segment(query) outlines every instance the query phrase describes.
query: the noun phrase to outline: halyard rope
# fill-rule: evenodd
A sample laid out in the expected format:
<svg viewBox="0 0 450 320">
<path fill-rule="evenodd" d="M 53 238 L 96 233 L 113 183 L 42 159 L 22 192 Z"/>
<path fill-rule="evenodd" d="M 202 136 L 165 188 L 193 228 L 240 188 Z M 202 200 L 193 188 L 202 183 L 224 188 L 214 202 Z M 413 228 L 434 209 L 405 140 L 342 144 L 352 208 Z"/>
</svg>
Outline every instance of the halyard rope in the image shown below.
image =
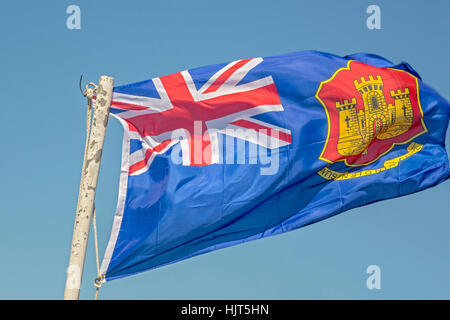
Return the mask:
<svg viewBox="0 0 450 320">
<path fill-rule="evenodd" d="M 85 166 L 87 150 L 88 145 L 90 137 L 91 129 L 91 121 L 93 105 L 93 99 L 94 93 L 97 89 L 97 85 L 93 83 L 88 83 L 83 91 L 83 95 L 88 99 L 88 103 L 86 119 L 86 133 L 85 150 L 83 162 L 82 175 L 84 175 Z M 97 233 L 96 216 L 95 205 L 94 203 L 93 214 L 93 221 L 94 237 L 95 247 L 96 261 L 97 273 L 98 277 L 95 279 L 94 284 L 96 288 L 95 300 L 98 300 L 99 295 L 99 291 L 103 280 L 103 278 L 100 274 L 99 258 L 98 249 L 98 240 Z"/>
</svg>

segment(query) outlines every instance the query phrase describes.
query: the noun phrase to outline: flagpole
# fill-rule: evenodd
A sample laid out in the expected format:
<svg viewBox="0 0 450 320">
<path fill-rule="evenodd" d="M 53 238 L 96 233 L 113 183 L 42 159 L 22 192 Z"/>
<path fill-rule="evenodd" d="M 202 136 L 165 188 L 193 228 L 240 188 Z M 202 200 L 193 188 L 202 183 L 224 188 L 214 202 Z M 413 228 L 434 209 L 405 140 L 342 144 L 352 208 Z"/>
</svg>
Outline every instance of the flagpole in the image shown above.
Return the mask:
<svg viewBox="0 0 450 320">
<path fill-rule="evenodd" d="M 64 300 L 77 300 L 79 296 L 85 257 L 93 209 L 101 158 L 111 102 L 114 83 L 114 78 L 107 76 L 101 76 L 98 84 L 90 136 L 88 140 L 85 157 L 85 166 L 83 169 L 80 185 L 74 227 L 69 266 L 67 270 L 67 275 L 64 294 Z"/>
</svg>

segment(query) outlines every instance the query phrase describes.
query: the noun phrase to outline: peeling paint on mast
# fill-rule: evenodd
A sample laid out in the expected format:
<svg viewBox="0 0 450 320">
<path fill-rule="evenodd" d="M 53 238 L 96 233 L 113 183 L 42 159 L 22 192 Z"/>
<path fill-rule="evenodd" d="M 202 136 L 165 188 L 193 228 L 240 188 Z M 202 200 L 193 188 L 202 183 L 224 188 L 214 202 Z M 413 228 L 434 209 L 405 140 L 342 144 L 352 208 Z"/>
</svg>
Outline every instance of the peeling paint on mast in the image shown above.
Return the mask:
<svg viewBox="0 0 450 320">
<path fill-rule="evenodd" d="M 89 233 L 94 204 L 95 195 L 106 130 L 108 120 L 114 82 L 114 78 L 106 76 L 101 76 L 98 84 L 96 101 L 93 116 L 91 131 L 85 156 L 85 165 L 83 169 L 78 198 L 69 266 L 67 272 L 67 276 L 64 295 L 64 300 L 75 300 L 79 298 L 80 288 Z"/>
</svg>

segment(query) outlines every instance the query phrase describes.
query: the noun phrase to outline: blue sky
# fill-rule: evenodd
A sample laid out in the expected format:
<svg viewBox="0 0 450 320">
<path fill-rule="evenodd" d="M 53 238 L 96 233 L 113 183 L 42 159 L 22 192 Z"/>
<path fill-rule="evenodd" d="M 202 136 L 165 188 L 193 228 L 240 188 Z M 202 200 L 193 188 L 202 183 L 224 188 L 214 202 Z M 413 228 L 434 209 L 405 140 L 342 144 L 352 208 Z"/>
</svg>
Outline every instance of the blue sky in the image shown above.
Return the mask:
<svg viewBox="0 0 450 320">
<path fill-rule="evenodd" d="M 407 61 L 420 73 L 423 79 L 445 97 L 450 98 L 449 19 L 450 1 L 363 1 L 299 1 L 234 1 L 105 1 L 17 1 L 0 3 L 1 70 L 0 81 L 2 98 L 0 135 L 2 143 L 0 197 L 0 299 L 62 299 L 70 247 L 84 145 L 85 102 L 78 89 L 79 76 L 84 73 L 84 80 L 97 82 L 100 74 L 115 76 L 117 86 L 190 68 L 242 58 L 265 56 L 312 49 L 343 55 L 359 52 L 377 53 L 395 62 Z M 109 282 L 102 287 L 101 296 L 108 299 L 333 299 L 450 298 L 450 225 L 449 204 L 450 186 L 448 182 L 426 191 L 356 209 L 296 231 L 217 251 L 135 276 Z M 102 257 L 109 236 L 117 198 L 122 136 L 122 127 L 112 118 L 108 127 L 96 203 Z M 93 241 L 89 245 L 82 288 L 81 299 L 94 298 L 93 280 L 96 274 Z M 66 26 L 66 7 L 76 3 L 81 9 L 81 30 L 69 30 Z M 366 8 L 373 3 L 381 7 L 381 30 L 368 30 Z M 366 268 L 373 263 L 381 268 L 381 290 L 368 290 Z"/>
</svg>

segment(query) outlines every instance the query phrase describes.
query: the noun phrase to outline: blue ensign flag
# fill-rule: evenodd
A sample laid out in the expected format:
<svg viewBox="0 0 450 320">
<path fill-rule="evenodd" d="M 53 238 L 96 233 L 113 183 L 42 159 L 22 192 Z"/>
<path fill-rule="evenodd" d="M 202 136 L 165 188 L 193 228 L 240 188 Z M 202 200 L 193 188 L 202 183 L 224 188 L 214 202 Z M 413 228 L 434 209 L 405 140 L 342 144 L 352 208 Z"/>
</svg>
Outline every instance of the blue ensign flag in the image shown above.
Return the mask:
<svg viewBox="0 0 450 320">
<path fill-rule="evenodd" d="M 395 64 L 377 55 L 361 53 L 343 57 L 316 51 L 307 51 L 271 57 L 248 59 L 194 69 L 114 88 L 111 114 L 123 124 L 124 129 L 121 174 L 117 209 L 110 238 L 100 271 L 106 280 L 120 278 L 232 245 L 293 230 L 359 206 L 420 191 L 445 181 L 450 174 L 445 145 L 445 135 L 449 120 L 450 107 L 448 102 L 434 90 L 423 82 L 417 72 L 407 63 Z"/>
</svg>

